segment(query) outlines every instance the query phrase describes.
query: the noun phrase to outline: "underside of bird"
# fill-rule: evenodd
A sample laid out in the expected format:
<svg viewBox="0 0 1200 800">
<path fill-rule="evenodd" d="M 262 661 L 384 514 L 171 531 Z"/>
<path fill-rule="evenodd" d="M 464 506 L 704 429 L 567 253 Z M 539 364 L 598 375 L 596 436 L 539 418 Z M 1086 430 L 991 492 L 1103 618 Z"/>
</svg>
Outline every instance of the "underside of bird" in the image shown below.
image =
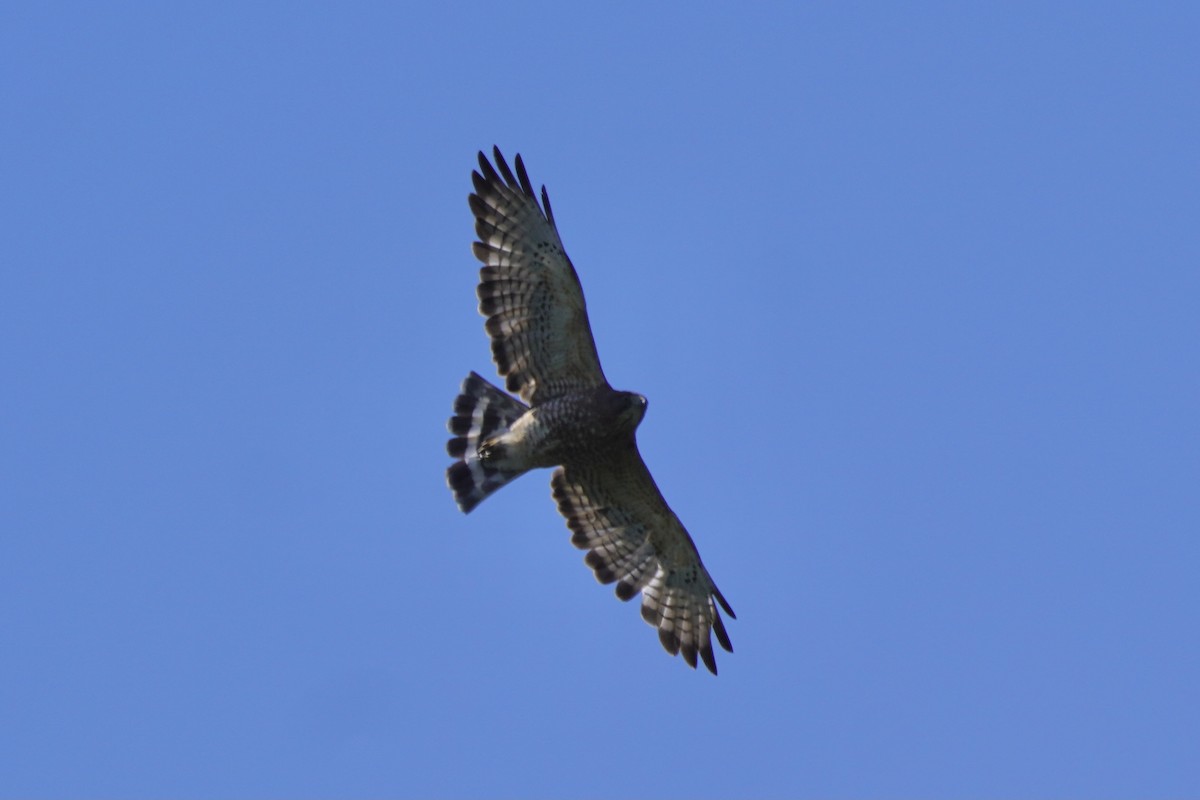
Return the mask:
<svg viewBox="0 0 1200 800">
<path fill-rule="evenodd" d="M 690 535 L 667 504 L 638 452 L 635 433 L 648 408 L 645 396 L 612 389 L 601 368 L 577 274 L 561 243 L 545 187 L 537 198 L 520 156 L 515 159 L 515 174 L 496 148 L 493 165 L 482 152 L 469 201 L 479 239 L 472 248 L 482 265 L 477 293 L 495 363 L 511 395 L 472 371 L 464 381 L 449 421 L 448 454 L 455 460 L 446 471 L 447 482 L 461 511 L 469 512 L 502 487 L 533 468 L 556 467 L 551 480 L 554 501 L 572 533 L 572 544 L 587 551 L 585 561 L 600 582 L 615 585 L 616 596 L 626 602 L 641 593 L 641 617 L 658 630 L 662 646 L 695 668 L 700 661 L 715 675 L 717 671 L 711 637 L 730 653 L 733 649 L 718 608 L 737 618 L 709 575 Z"/>
</svg>

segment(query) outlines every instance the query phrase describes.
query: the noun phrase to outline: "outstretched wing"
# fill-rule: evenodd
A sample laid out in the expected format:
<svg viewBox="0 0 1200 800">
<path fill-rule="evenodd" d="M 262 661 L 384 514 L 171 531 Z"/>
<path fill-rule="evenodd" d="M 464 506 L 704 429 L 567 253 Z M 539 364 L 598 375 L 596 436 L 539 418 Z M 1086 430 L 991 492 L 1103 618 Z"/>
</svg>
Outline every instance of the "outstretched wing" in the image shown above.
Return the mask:
<svg viewBox="0 0 1200 800">
<path fill-rule="evenodd" d="M 540 206 L 519 154 L 515 161 L 515 177 L 498 149 L 494 148 L 495 168 L 480 151 L 478 171 L 472 174 L 475 192 L 468 197 L 479 239 L 473 246 L 474 255 L 483 263 L 477 290 L 480 313 L 487 318 L 485 326 L 492 342 L 493 357 L 509 389 L 533 406 L 571 391 L 607 385 L 598 358 L 578 277 L 561 244 L 545 187 L 541 194 L 544 209 Z"/>
<path fill-rule="evenodd" d="M 709 634 L 714 632 L 721 647 L 732 653 L 732 647 L 716 604 L 733 618 L 737 618 L 706 571 L 689 533 L 667 505 L 635 447 L 607 459 L 559 467 L 552 476 L 553 496 L 572 533 L 572 543 L 588 551 L 585 560 L 601 583 L 616 583 L 616 597 L 626 601 L 642 591 L 642 618 L 658 629 L 661 643 L 670 654 L 682 653 L 686 663 L 695 668 L 698 655 L 712 674 L 718 673 Z"/>
</svg>

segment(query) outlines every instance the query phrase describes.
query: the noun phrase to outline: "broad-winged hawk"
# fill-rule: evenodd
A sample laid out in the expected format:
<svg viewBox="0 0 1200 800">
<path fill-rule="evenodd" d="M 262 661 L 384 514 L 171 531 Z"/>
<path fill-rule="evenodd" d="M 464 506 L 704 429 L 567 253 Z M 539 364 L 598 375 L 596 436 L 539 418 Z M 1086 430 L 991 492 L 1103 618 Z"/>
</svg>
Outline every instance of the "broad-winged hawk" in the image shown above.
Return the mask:
<svg viewBox="0 0 1200 800">
<path fill-rule="evenodd" d="M 447 427 L 453 435 L 446 448 L 455 461 L 447 470 L 447 481 L 461 510 L 468 513 L 495 490 L 533 468 L 556 467 L 551 480 L 553 496 L 572 533 L 572 544 L 588 551 L 584 560 L 601 583 L 616 583 L 616 596 L 625 601 L 642 592 L 642 618 L 657 628 L 662 646 L 695 668 L 698 656 L 712 673 L 717 673 L 710 632 L 729 653 L 733 650 L 716 604 L 732 617 L 736 617 L 704 566 L 691 537 L 665 501 L 637 450 L 635 431 L 648 408 L 645 396 L 611 389 L 600 366 L 578 277 L 561 244 L 546 188 L 542 187 L 540 205 L 519 154 L 513 173 L 497 147 L 494 167 L 481 151 L 469 201 L 479 239 L 472 248 L 482 265 L 477 293 L 497 369 L 519 401 L 472 372 L 464 382 Z"/>
</svg>

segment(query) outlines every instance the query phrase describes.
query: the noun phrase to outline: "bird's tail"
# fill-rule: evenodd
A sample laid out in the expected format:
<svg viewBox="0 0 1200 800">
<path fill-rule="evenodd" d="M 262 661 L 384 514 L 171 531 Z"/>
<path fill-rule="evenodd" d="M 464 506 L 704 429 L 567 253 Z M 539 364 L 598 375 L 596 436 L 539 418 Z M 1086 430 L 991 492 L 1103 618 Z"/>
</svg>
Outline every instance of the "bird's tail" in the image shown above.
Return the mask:
<svg viewBox="0 0 1200 800">
<path fill-rule="evenodd" d="M 447 482 L 460 508 L 464 513 L 469 512 L 485 498 L 524 472 L 498 469 L 478 457 L 480 444 L 490 438 L 503 433 L 528 410 L 526 406 L 491 384 L 473 371 L 463 382 L 462 389 L 454 404 L 454 414 L 448 422 L 448 428 L 454 437 L 447 442 L 447 453 L 458 460 L 447 469 Z"/>
</svg>

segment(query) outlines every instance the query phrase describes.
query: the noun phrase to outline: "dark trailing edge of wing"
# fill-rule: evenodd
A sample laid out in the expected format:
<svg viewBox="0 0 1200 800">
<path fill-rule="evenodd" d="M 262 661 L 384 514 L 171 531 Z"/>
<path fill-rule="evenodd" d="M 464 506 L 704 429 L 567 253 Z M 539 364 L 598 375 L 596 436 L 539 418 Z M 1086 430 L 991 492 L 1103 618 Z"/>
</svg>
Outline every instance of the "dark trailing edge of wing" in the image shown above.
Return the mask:
<svg viewBox="0 0 1200 800">
<path fill-rule="evenodd" d="M 639 567 L 629 571 L 636 560 L 636 552 L 631 550 L 618 557 L 608 556 L 593 547 L 591 526 L 604 526 L 590 519 L 586 508 L 580 506 L 572 492 L 568 491 L 561 469 L 552 477 L 552 493 L 559 510 L 572 533 L 571 544 L 587 551 L 583 560 L 601 584 L 615 583 L 615 594 L 621 601 L 629 601 L 640 594 L 648 581 Z M 706 630 L 694 630 L 685 637 L 674 627 L 662 627 L 663 615 L 644 603 L 640 609 L 642 618 L 657 629 L 661 646 L 672 655 L 681 655 L 686 663 L 695 669 L 701 661 L 712 674 L 718 674 L 712 638 L 727 652 L 733 652 L 732 644 L 721 615 L 722 609 L 734 619 L 736 614 L 718 589 L 711 584 L 707 613 L 702 618 L 693 616 L 693 622 L 700 625 L 707 621 Z"/>
<path fill-rule="evenodd" d="M 681 655 L 686 663 L 695 669 L 699 658 L 713 675 L 719 674 L 714 653 L 710 643 L 706 640 L 699 644 L 693 643 L 683 644 L 677 634 L 673 630 L 659 628 L 659 635 L 660 643 L 666 651 L 672 655 Z M 712 629 L 722 647 L 729 652 L 733 651 L 718 612 L 714 612 Z"/>
</svg>

